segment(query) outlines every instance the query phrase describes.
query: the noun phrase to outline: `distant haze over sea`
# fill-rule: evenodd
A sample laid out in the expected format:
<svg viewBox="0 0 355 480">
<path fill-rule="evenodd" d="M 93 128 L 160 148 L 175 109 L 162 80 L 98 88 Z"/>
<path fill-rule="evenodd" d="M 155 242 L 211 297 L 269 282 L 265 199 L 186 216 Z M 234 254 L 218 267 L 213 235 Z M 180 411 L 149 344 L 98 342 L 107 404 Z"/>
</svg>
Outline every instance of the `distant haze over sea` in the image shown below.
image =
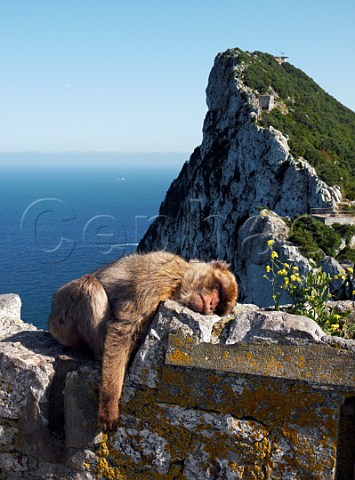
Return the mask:
<svg viewBox="0 0 355 480">
<path fill-rule="evenodd" d="M 63 166 L 78 167 L 89 166 L 102 168 L 103 167 L 136 167 L 159 168 L 171 168 L 172 166 L 181 167 L 185 160 L 188 160 L 190 153 L 186 152 L 128 152 L 106 151 L 95 151 L 93 152 L 0 152 L 0 168 L 4 166 L 42 166 L 46 168 L 54 166 Z"/>
<path fill-rule="evenodd" d="M 135 250 L 137 244 L 156 215 L 167 190 L 189 155 L 184 153 L 18 153 L 0 154 L 0 233 L 1 251 L 0 274 L 0 293 L 18 293 L 23 301 L 22 318 L 41 328 L 46 328 L 53 292 L 63 283 L 80 275 L 91 272 L 100 266 Z"/>
</svg>

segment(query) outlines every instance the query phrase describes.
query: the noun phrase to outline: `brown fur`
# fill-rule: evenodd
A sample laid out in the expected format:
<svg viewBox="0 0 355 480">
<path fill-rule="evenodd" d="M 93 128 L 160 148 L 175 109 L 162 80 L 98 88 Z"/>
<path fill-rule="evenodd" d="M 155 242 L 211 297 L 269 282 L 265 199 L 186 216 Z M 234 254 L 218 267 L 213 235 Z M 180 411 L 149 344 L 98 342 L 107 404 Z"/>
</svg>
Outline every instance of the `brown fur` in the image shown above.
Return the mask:
<svg viewBox="0 0 355 480">
<path fill-rule="evenodd" d="M 188 263 L 179 256 L 165 252 L 155 252 L 142 255 L 135 254 L 121 259 L 93 273 L 72 281 L 58 289 L 54 297 L 52 311 L 49 321 L 49 330 L 54 337 L 64 345 L 76 349 L 88 348 L 98 357 L 103 356 L 102 379 L 99 414 L 99 420 L 104 431 L 108 431 L 116 426 L 119 415 L 118 403 L 121 393 L 124 376 L 129 359 L 146 334 L 152 319 L 160 303 L 169 298 L 174 299 L 196 311 L 205 314 L 215 313 L 221 315 L 228 313 L 233 307 L 236 301 L 238 291 L 236 282 L 226 263 L 217 261 L 206 263 L 193 260 Z"/>
</svg>

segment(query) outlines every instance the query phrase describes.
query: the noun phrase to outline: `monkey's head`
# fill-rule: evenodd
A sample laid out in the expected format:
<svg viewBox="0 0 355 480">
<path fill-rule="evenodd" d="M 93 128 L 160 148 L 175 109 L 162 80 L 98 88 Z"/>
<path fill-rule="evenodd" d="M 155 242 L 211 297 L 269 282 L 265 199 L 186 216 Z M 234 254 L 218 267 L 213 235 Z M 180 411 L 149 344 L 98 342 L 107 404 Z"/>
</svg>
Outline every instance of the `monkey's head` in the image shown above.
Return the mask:
<svg viewBox="0 0 355 480">
<path fill-rule="evenodd" d="M 238 293 L 238 287 L 234 276 L 228 269 L 228 264 L 220 261 L 214 261 L 207 263 L 191 260 L 189 263 L 189 267 L 184 275 L 177 299 L 182 303 L 198 313 L 205 314 L 216 314 L 222 316 L 230 312 L 235 305 Z"/>
</svg>

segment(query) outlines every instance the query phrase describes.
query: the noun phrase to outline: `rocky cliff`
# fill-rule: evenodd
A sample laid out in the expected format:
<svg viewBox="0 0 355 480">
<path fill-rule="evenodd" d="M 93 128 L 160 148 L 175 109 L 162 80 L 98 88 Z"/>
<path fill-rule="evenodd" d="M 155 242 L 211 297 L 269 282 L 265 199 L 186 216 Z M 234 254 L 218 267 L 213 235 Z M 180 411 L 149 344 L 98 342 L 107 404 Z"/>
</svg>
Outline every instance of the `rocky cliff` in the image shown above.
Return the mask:
<svg viewBox="0 0 355 480">
<path fill-rule="evenodd" d="M 250 287 L 244 280 L 254 274 L 245 270 L 251 262 L 262 263 L 260 253 L 265 250 L 266 241 L 273 232 L 258 232 L 258 242 L 264 241 L 260 251 L 250 256 L 250 242 L 245 241 L 245 224 L 250 226 L 258 215 L 261 207 L 266 207 L 280 216 L 292 216 L 309 212 L 310 208 L 323 208 L 332 206 L 341 199 L 340 190 L 324 183 L 317 175 L 315 170 L 302 158 L 292 158 L 287 139 L 283 134 L 271 127 L 263 128 L 257 123 L 261 110 L 258 97 L 243 82 L 244 65 L 240 58 L 241 52 L 237 50 L 230 50 L 217 56 L 208 80 L 207 93 L 208 110 L 204 123 L 202 144 L 195 150 L 170 188 L 161 206 L 159 216 L 151 226 L 138 248 L 143 251 L 162 248 L 176 252 L 187 258 L 197 257 L 203 259 L 217 258 L 228 260 L 241 283 L 241 300 L 255 302 L 261 305 L 271 304 L 267 292 L 262 292 L 263 301 L 249 296 Z M 254 280 L 259 284 L 263 280 L 259 277 Z M 282 233 L 275 235 L 282 238 Z"/>
</svg>

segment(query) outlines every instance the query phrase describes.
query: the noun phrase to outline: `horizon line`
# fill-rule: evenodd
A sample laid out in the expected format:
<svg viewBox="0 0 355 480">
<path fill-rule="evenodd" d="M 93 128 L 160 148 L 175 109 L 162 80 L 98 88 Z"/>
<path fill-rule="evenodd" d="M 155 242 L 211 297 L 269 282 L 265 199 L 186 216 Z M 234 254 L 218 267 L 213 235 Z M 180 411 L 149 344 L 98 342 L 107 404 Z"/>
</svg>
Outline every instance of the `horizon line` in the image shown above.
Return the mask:
<svg viewBox="0 0 355 480">
<path fill-rule="evenodd" d="M 17 151 L 0 151 L 0 155 L 7 154 L 95 154 L 99 153 L 110 154 L 191 154 L 191 151 L 183 150 L 27 150 L 19 150 Z"/>
</svg>

